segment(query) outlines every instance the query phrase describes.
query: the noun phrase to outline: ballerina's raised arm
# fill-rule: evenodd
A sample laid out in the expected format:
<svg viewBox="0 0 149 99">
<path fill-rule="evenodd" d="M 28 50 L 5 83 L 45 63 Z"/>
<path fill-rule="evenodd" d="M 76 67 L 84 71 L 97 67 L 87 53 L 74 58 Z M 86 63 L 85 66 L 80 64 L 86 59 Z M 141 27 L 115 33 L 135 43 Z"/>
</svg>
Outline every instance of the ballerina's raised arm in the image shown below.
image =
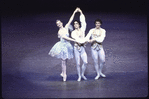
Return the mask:
<svg viewBox="0 0 149 99">
<path fill-rule="evenodd" d="M 65 26 L 65 28 L 67 28 L 68 30 L 69 25 L 70 25 L 74 18 L 75 13 L 79 11 L 79 8 L 77 7 L 70 18 L 68 22 Z"/>
<path fill-rule="evenodd" d="M 73 21 L 75 13 L 78 12 L 79 8 L 76 8 L 69 20 L 67 24 L 65 26 L 65 30 L 62 29 L 64 28 L 62 22 L 60 20 L 56 20 L 58 21 L 56 22 L 58 27 L 60 28 L 59 32 L 58 33 L 58 37 L 61 37 L 67 40 L 76 42 L 77 41 L 65 35 L 66 32 L 68 32 L 68 28 L 72 21 Z"/>
</svg>

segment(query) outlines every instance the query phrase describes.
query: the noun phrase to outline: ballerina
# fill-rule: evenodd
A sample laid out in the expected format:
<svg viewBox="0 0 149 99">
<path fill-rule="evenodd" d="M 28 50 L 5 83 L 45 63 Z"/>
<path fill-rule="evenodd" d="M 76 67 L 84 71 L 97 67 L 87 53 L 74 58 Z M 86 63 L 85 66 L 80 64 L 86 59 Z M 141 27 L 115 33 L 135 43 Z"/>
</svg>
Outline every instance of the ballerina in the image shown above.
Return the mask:
<svg viewBox="0 0 149 99">
<path fill-rule="evenodd" d="M 67 24 L 66 23 L 65 27 L 63 27 L 63 23 L 59 20 L 56 20 L 56 24 L 59 28 L 58 34 L 58 38 L 60 38 L 60 41 L 55 44 L 52 48 L 48 54 L 52 56 L 53 57 L 60 58 L 62 63 L 62 73 L 60 74 L 63 78 L 63 81 L 66 81 L 67 76 L 66 73 L 66 65 L 67 59 L 69 59 L 73 58 L 73 48 L 69 41 L 71 41 L 75 42 L 77 41 L 69 37 L 68 29 L 70 24 L 71 24 L 72 21 L 76 12 L 78 11 L 78 8 L 76 8 L 69 20 Z"/>
<path fill-rule="evenodd" d="M 106 77 L 107 76 L 103 74 L 102 71 L 103 66 L 105 62 L 105 54 L 102 44 L 103 40 L 105 39 L 106 33 L 105 29 L 101 28 L 102 21 L 100 19 L 96 19 L 95 21 L 95 25 L 96 27 L 92 29 L 91 28 L 88 34 L 87 33 L 86 39 L 88 39 L 88 41 L 92 43 L 91 45 L 91 49 L 92 57 L 94 61 L 94 65 L 97 73 L 97 76 L 95 77 L 96 81 L 100 76 L 101 75 L 102 77 Z M 100 63 L 98 67 L 98 64 L 98 57 L 99 55 Z M 91 36 L 91 40 L 89 40 L 90 38 Z M 100 65 L 100 69 L 99 67 Z"/>
</svg>

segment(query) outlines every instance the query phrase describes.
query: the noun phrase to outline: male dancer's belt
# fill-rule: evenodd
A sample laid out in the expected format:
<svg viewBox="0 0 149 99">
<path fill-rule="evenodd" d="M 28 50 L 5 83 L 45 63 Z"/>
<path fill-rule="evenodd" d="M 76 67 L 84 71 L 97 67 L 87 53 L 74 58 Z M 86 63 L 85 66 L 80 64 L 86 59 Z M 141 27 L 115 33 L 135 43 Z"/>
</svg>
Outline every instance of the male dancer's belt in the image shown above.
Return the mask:
<svg viewBox="0 0 149 99">
<path fill-rule="evenodd" d="M 102 43 L 101 43 L 94 41 L 91 45 L 91 46 L 94 50 L 97 46 L 100 50 L 100 47 L 102 47 Z"/>
<path fill-rule="evenodd" d="M 82 44 L 76 43 L 74 45 L 79 51 L 81 46 L 85 47 L 85 43 Z"/>
</svg>

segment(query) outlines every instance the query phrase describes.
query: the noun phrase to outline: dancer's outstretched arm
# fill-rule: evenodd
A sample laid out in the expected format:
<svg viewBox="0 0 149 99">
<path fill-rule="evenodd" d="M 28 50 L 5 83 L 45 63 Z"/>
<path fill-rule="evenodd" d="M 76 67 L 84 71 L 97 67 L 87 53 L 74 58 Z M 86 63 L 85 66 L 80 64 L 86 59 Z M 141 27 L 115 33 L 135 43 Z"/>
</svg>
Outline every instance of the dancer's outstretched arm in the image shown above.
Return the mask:
<svg viewBox="0 0 149 99">
<path fill-rule="evenodd" d="M 75 13 L 78 11 L 78 8 L 76 8 L 69 20 L 68 22 L 65 26 L 65 28 L 68 28 L 72 21 L 73 21 Z"/>
<path fill-rule="evenodd" d="M 90 38 L 92 33 L 93 29 L 90 29 L 88 33 L 85 38 L 88 42 L 91 42 Z"/>
<path fill-rule="evenodd" d="M 67 40 L 75 42 L 77 41 L 73 39 L 69 37 L 68 37 L 65 35 L 61 33 L 58 33 L 58 37 L 61 38 L 61 37 Z"/>
</svg>

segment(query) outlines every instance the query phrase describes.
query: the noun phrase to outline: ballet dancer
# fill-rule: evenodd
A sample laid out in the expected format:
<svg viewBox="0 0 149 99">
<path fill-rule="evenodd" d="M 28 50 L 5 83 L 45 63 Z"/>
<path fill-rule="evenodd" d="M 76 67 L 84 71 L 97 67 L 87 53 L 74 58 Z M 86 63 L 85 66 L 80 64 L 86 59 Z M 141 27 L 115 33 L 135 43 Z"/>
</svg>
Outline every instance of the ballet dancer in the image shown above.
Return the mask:
<svg viewBox="0 0 149 99">
<path fill-rule="evenodd" d="M 78 8 L 76 8 L 69 20 L 67 24 L 66 23 L 65 27 L 63 27 L 63 23 L 59 20 L 56 20 L 56 24 L 59 28 L 58 34 L 58 38 L 60 38 L 60 41 L 55 44 L 52 48 L 48 54 L 52 56 L 53 57 L 60 58 L 62 63 L 62 73 L 60 74 L 63 78 L 63 81 L 66 81 L 67 76 L 66 73 L 66 63 L 67 59 L 69 59 L 73 58 L 73 48 L 69 41 L 71 41 L 75 42 L 77 41 L 69 37 L 69 35 L 68 30 L 69 26 L 73 20 L 75 14 L 78 10 Z"/>
<path fill-rule="evenodd" d="M 88 80 L 87 79 L 84 75 L 85 70 L 88 62 L 87 61 L 87 56 L 84 46 L 86 42 L 85 38 L 84 40 L 85 35 L 86 25 L 85 17 L 80 8 L 78 8 L 78 12 L 80 12 L 80 21 L 75 20 L 74 23 L 74 27 L 75 29 L 76 30 L 72 31 L 71 36 L 73 38 L 77 41 L 79 42 L 75 42 L 74 45 L 74 52 L 75 56 L 76 64 L 78 75 L 78 80 L 76 81 L 81 81 L 81 76 L 84 80 Z M 83 61 L 82 69 L 82 73 L 81 74 L 80 65 L 80 55 Z M 81 29 L 80 27 L 81 25 Z"/>
<path fill-rule="evenodd" d="M 105 62 L 105 54 L 102 44 L 103 40 L 104 41 L 106 34 L 106 33 L 105 29 L 101 28 L 102 21 L 100 19 L 96 19 L 94 23 L 95 23 L 95 28 L 90 29 L 89 33 L 87 34 L 86 39 L 88 39 L 88 40 L 91 44 L 91 51 L 92 57 L 94 61 L 94 64 L 97 74 L 96 78 L 95 76 L 96 81 L 100 76 L 101 75 L 102 77 L 106 77 L 107 76 L 102 73 L 103 66 Z M 98 64 L 98 57 L 99 55 L 100 63 L 98 67 Z M 90 39 L 91 36 L 91 41 Z M 99 67 L 100 65 L 100 69 Z"/>
</svg>

